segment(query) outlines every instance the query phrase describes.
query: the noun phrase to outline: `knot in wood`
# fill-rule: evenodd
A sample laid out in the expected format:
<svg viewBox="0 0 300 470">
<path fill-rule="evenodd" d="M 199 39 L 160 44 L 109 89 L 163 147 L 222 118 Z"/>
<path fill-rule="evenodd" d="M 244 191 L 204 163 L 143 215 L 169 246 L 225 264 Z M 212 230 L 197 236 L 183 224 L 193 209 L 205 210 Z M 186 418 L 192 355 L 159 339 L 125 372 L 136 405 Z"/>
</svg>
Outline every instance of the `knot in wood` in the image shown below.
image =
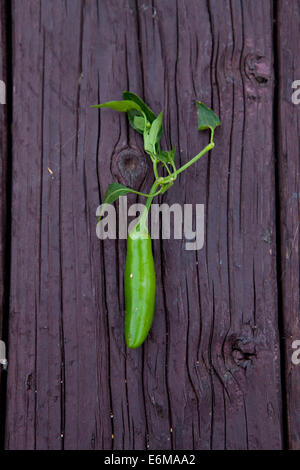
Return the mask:
<svg viewBox="0 0 300 470">
<path fill-rule="evenodd" d="M 146 175 L 148 167 L 148 164 L 146 156 L 133 149 L 129 148 L 123 150 L 117 154 L 113 155 L 112 166 L 112 171 L 113 175 L 117 178 L 119 182 L 128 186 L 136 189 L 140 187 Z"/>
<path fill-rule="evenodd" d="M 253 363 L 253 359 L 257 357 L 256 350 L 255 346 L 253 341 L 245 338 L 236 338 L 232 343 L 232 357 L 234 361 L 238 366 L 242 368 L 246 368 Z"/>
<path fill-rule="evenodd" d="M 264 85 L 268 83 L 271 77 L 271 67 L 269 61 L 263 56 L 255 54 L 248 54 L 245 58 L 244 69 L 245 67 L 245 73 L 247 77 L 251 80 L 255 80 L 259 85 Z"/>
</svg>

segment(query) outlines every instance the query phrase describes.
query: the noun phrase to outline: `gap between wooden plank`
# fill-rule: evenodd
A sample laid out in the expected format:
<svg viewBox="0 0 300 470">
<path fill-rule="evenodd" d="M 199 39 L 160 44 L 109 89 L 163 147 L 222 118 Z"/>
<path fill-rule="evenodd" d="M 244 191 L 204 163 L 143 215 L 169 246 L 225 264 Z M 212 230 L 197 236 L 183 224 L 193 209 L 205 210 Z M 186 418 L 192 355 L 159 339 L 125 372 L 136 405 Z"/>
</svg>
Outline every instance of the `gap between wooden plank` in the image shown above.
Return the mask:
<svg viewBox="0 0 300 470">
<path fill-rule="evenodd" d="M 278 2 L 273 0 L 273 39 L 274 61 L 273 67 L 274 69 L 274 89 L 273 104 L 274 132 L 275 171 L 275 192 L 276 214 L 276 239 L 277 261 L 277 278 L 278 300 L 278 324 L 279 332 L 280 354 L 281 388 L 282 386 L 282 425 L 283 449 L 288 449 L 288 434 L 287 411 L 286 371 L 285 362 L 285 353 L 284 324 L 284 318 L 282 284 L 282 271 L 281 248 L 281 224 L 282 222 L 280 212 L 281 203 L 280 198 L 279 160 L 280 156 L 279 151 L 279 129 L 280 125 L 279 118 L 279 102 L 280 96 L 279 89 L 280 71 L 279 67 L 278 34 L 279 23 L 278 6 Z"/>
<path fill-rule="evenodd" d="M 9 302 L 10 280 L 10 250 L 11 228 L 11 214 L 10 210 L 11 194 L 11 171 L 12 139 L 10 127 L 12 112 L 11 101 L 12 103 L 11 68 L 12 51 L 11 46 L 11 3 L 5 0 L 1 0 L 0 5 L 0 78 L 5 84 L 5 104 L 0 104 L 0 131 L 1 137 L 0 146 L 1 158 L 0 177 L 0 201 L 1 205 L 0 212 L 0 270 L 1 274 L 0 283 L 0 339 L 6 343 L 6 357 L 8 357 L 8 322 Z M 0 368 L 0 449 L 3 449 L 5 440 L 6 408 L 7 372 Z"/>
</svg>

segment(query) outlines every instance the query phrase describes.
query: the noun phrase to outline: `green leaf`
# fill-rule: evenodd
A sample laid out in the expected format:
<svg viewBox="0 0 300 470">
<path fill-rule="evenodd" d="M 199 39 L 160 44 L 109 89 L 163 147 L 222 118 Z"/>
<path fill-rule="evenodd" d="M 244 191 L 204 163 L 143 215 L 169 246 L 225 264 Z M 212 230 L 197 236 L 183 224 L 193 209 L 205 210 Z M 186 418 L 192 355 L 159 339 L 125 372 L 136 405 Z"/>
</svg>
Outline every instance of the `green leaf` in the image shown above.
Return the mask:
<svg viewBox="0 0 300 470">
<path fill-rule="evenodd" d="M 172 150 L 166 151 L 161 151 L 157 157 L 158 160 L 162 162 L 167 164 L 171 164 L 174 162 L 174 158 L 176 150 L 176 145 L 175 145 Z"/>
<path fill-rule="evenodd" d="M 99 222 L 105 211 L 105 209 L 104 205 L 107 204 L 111 204 L 117 200 L 120 196 L 133 192 L 135 193 L 135 191 L 128 188 L 121 184 L 117 183 L 113 183 L 108 186 L 108 187 L 106 191 L 101 211 L 98 222 Z"/>
<path fill-rule="evenodd" d="M 121 101 L 112 101 L 96 105 L 91 106 L 94 108 L 109 108 L 122 112 L 127 112 L 132 110 L 136 110 L 140 112 L 141 112 L 141 110 L 140 106 L 136 103 L 132 101 L 128 100 L 125 100 Z"/>
<path fill-rule="evenodd" d="M 216 127 L 221 125 L 221 123 L 218 117 L 214 112 L 214 111 L 209 108 L 203 103 L 197 100 L 196 104 L 198 116 L 198 130 L 205 130 L 210 129 L 213 133 Z"/>
<path fill-rule="evenodd" d="M 131 92 L 125 91 L 123 93 L 123 97 L 125 100 L 129 100 L 135 102 L 140 108 L 142 112 L 146 117 L 146 119 L 151 125 L 156 118 L 156 117 L 155 113 L 149 108 L 139 96 Z M 129 110 L 127 114 L 128 116 L 129 122 L 132 127 L 141 134 L 143 135 L 144 131 L 145 130 L 140 128 L 142 127 L 137 126 L 135 122 L 135 116 L 139 115 L 141 118 L 143 114 L 139 114 L 137 111 L 133 110 Z M 162 128 L 159 134 L 159 139 L 161 139 L 162 135 Z"/>
<path fill-rule="evenodd" d="M 152 123 L 149 133 L 149 139 L 152 145 L 155 147 L 156 143 L 158 143 L 160 139 L 159 135 L 161 131 L 162 127 L 162 121 L 163 113 L 161 112 L 158 116 Z"/>
<path fill-rule="evenodd" d="M 162 128 L 162 119 L 163 113 L 161 112 L 157 118 L 153 121 L 151 125 L 148 122 L 144 130 L 144 145 L 145 151 L 154 157 L 157 155 L 157 150 L 160 139 Z"/>
<path fill-rule="evenodd" d="M 144 131 L 144 143 L 145 151 L 153 156 L 153 157 L 157 155 L 157 151 L 159 142 L 160 140 L 162 128 L 162 119 L 163 113 L 160 113 L 157 117 L 152 123 L 153 124 L 147 123 L 147 124 Z"/>
<path fill-rule="evenodd" d="M 167 151 L 162 151 L 158 154 L 157 158 L 159 161 L 167 164 L 170 162 L 169 152 Z"/>
<path fill-rule="evenodd" d="M 123 91 L 123 96 L 124 100 L 129 100 L 136 103 L 146 116 L 147 120 L 151 123 L 156 119 L 156 115 L 155 114 L 144 102 L 140 97 L 135 94 L 131 92 Z"/>
<path fill-rule="evenodd" d="M 138 111 L 136 110 L 131 110 L 127 112 L 127 116 L 129 121 L 129 123 L 134 130 L 143 135 L 144 130 L 145 126 L 144 125 L 142 129 L 138 124 L 137 126 L 136 117 L 143 118 L 145 117 Z"/>
<path fill-rule="evenodd" d="M 135 129 L 143 134 L 145 127 L 145 118 L 139 114 L 137 113 L 133 118 L 133 126 Z"/>
<path fill-rule="evenodd" d="M 121 184 L 117 183 L 113 183 L 108 186 L 108 187 L 106 191 L 103 203 L 112 204 L 116 200 L 122 195 L 134 191 L 129 188 L 128 188 Z"/>
<path fill-rule="evenodd" d="M 146 152 L 151 155 L 150 156 L 154 158 L 155 151 L 155 147 L 153 145 L 152 141 L 151 141 L 149 133 L 149 129 L 145 128 L 144 133 L 144 146 L 145 152 Z"/>
</svg>

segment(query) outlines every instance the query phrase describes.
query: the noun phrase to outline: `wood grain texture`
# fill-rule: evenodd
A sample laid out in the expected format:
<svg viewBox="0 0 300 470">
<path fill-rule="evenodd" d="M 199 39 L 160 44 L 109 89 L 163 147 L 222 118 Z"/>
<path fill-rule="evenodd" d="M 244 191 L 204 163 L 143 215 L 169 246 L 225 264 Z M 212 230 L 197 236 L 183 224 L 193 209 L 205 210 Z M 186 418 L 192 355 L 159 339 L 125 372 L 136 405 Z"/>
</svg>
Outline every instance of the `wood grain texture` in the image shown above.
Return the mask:
<svg viewBox="0 0 300 470">
<path fill-rule="evenodd" d="M 7 227 L 8 229 L 7 216 L 8 212 L 7 210 L 8 174 L 7 170 L 8 158 L 8 122 L 7 105 L 2 103 L 1 99 L 0 108 L 0 340 L 7 342 L 5 325 L 7 318 L 7 306 L 8 288 L 7 277 L 9 276 L 7 262 L 8 258 L 7 254 L 9 241 L 7 235 Z M 7 34 L 6 23 L 7 13 L 6 9 L 7 5 L 4 0 L 0 0 L 0 80 L 7 85 Z M 5 424 L 5 404 L 6 382 L 6 374 L 0 365 L 0 446 L 2 446 Z"/>
<path fill-rule="evenodd" d="M 14 145 L 13 150 L 12 259 L 10 322 L 10 363 L 8 380 L 7 449 L 280 449 L 282 445 L 276 267 L 275 200 L 273 126 L 273 14 L 271 1 L 222 1 L 222 9 L 218 0 L 161 1 L 29 0 L 25 3 L 13 0 Z M 158 282 L 155 321 L 145 347 L 135 351 L 126 350 L 123 337 L 124 314 L 123 279 L 125 240 L 99 242 L 95 232 L 95 213 L 109 183 L 116 180 L 147 191 L 152 181 L 140 138 L 128 127 L 125 116 L 109 110 L 97 111 L 89 107 L 94 103 L 120 98 L 124 88 L 140 94 L 155 112 L 164 111 L 164 146 L 178 145 L 177 164 L 183 164 L 206 144 L 208 136 L 198 134 L 194 100 L 199 99 L 212 106 L 222 119 L 222 128 L 216 132 L 216 150 L 185 173 L 161 201 L 206 205 L 205 247 L 199 252 L 184 251 L 184 240 L 155 240 L 153 244 Z"/>
<path fill-rule="evenodd" d="M 279 2 L 277 14 L 278 34 L 278 58 L 279 68 L 278 72 L 279 84 L 278 109 L 278 160 L 280 192 L 281 264 L 282 304 L 283 320 L 283 337 L 285 345 L 286 359 L 285 363 L 288 430 L 288 444 L 291 449 L 300 449 L 300 396 L 299 392 L 300 374 L 300 365 L 293 364 L 292 360 L 293 348 L 293 342 L 300 339 L 300 279 L 299 264 L 300 260 L 299 243 L 299 234 L 300 222 L 299 218 L 300 202 L 300 153 L 299 146 L 300 124 L 300 106 L 292 103 L 292 93 L 297 90 L 292 88 L 293 81 L 300 80 L 300 65 L 297 45 L 300 39 L 299 25 L 300 17 L 300 4 L 296 0 L 289 2 L 285 0 Z"/>
<path fill-rule="evenodd" d="M 5 291 L 5 285 L 4 281 L 6 272 L 5 265 L 6 253 L 7 205 L 7 146 L 8 142 L 7 125 L 7 106 L 4 104 L 0 104 L 0 340 L 2 337 L 2 326 Z M 6 49 L 7 43 L 6 20 L 6 4 L 4 0 L 0 0 L 0 80 L 6 84 L 7 82 L 7 53 Z"/>
</svg>

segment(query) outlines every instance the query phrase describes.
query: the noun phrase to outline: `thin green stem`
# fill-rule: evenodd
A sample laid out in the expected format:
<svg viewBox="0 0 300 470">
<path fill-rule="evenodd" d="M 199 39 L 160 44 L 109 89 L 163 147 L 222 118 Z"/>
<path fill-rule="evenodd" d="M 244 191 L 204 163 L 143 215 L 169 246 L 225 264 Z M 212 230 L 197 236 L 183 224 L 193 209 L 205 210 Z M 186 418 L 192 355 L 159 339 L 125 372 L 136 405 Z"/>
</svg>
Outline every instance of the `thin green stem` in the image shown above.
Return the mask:
<svg viewBox="0 0 300 470">
<path fill-rule="evenodd" d="M 168 163 L 167 165 L 164 161 L 163 164 L 167 171 L 170 177 L 172 174 L 170 170 L 169 171 Z"/>
<path fill-rule="evenodd" d="M 153 162 L 153 172 L 154 170 L 155 179 L 158 179 L 157 163 L 157 162 L 156 158 Z"/>
<path fill-rule="evenodd" d="M 131 192 L 138 195 L 148 198 L 152 198 L 160 194 L 161 192 L 161 190 L 158 191 L 154 194 L 150 194 L 150 193 L 148 194 L 142 193 L 131 189 L 130 192 Z"/>
<path fill-rule="evenodd" d="M 177 174 L 177 169 L 175 164 L 173 160 L 172 163 L 171 162 L 174 171 L 173 176 L 175 176 L 176 178 Z"/>
<path fill-rule="evenodd" d="M 148 215 L 149 210 L 153 199 L 157 194 L 156 195 L 156 191 L 159 185 L 159 182 L 158 184 L 156 180 L 153 184 L 149 194 L 149 196 L 145 204 L 145 207 L 143 212 L 139 220 L 139 221 L 138 225 L 146 227 L 146 223 Z"/>
<path fill-rule="evenodd" d="M 145 206 L 148 211 L 150 207 L 153 199 L 156 195 L 157 193 L 156 191 L 159 185 L 159 182 L 158 184 L 156 180 L 153 184 L 149 194 L 149 196 L 146 202 Z"/>
<path fill-rule="evenodd" d="M 206 146 L 203 150 L 192 159 L 184 165 L 178 169 L 176 170 L 176 174 L 182 173 L 184 171 L 198 160 L 205 154 L 214 148 L 215 144 L 212 142 Z"/>
</svg>

